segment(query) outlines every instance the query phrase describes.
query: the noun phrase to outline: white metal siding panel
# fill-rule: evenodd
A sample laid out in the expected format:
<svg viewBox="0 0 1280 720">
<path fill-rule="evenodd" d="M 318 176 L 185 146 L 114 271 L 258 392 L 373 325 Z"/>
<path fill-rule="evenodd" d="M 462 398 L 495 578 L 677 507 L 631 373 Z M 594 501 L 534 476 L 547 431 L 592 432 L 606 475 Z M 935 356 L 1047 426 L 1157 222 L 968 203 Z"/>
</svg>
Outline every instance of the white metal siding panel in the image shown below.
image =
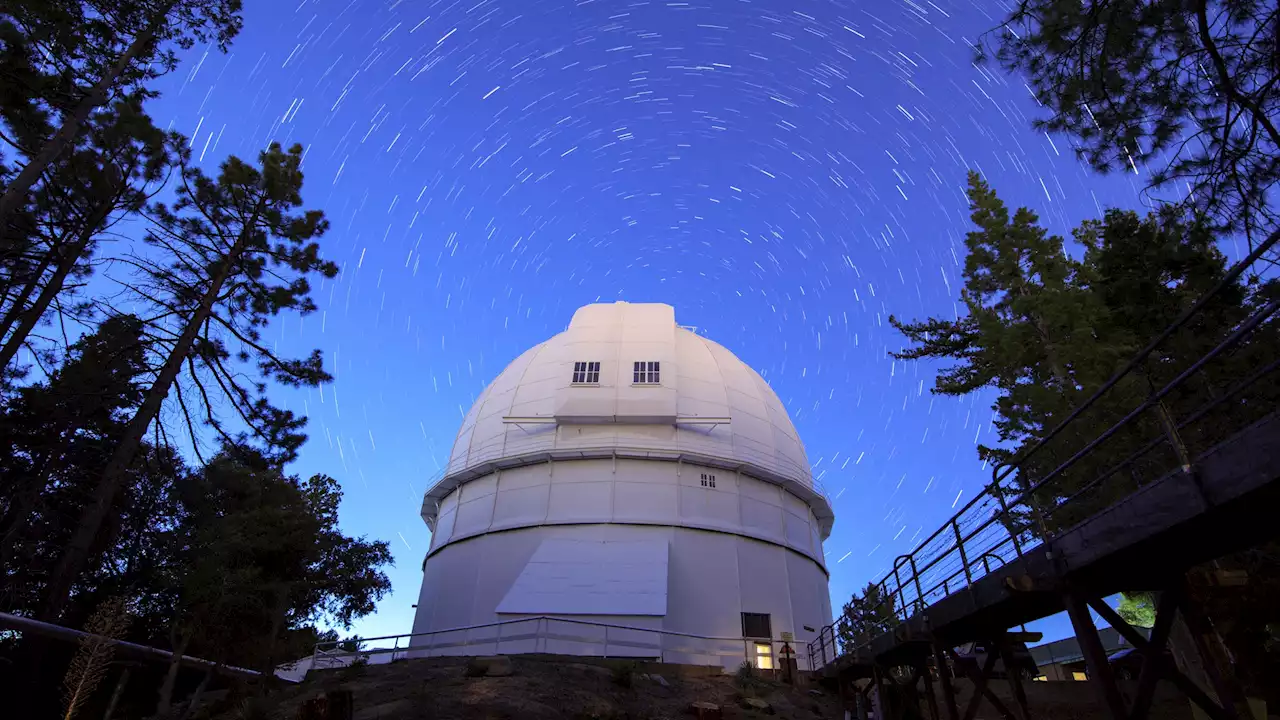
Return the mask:
<svg viewBox="0 0 1280 720">
<path fill-rule="evenodd" d="M 548 518 L 548 522 L 609 522 L 611 518 L 612 498 L 612 483 L 598 482 L 581 482 L 575 483 L 551 484 Z"/>
<path fill-rule="evenodd" d="M 766 613 L 771 615 L 773 638 L 779 638 L 782 631 L 793 631 L 793 618 L 791 608 L 791 586 L 787 575 L 786 556 L 789 552 L 779 547 L 743 539 L 737 546 L 740 581 L 742 612 Z"/>
<path fill-rule="evenodd" d="M 783 511 L 776 506 L 767 504 L 745 496 L 740 496 L 741 520 L 743 529 L 749 534 L 761 536 L 776 542 L 785 542 L 785 535 L 783 524 Z"/>
<path fill-rule="evenodd" d="M 666 541 L 598 541 L 549 538 L 541 543 L 497 608 L 498 613 L 586 615 L 665 615 L 667 610 L 668 545 Z"/>
<path fill-rule="evenodd" d="M 734 536 L 690 530 L 676 529 L 673 534 L 669 572 L 667 630 L 712 636 L 731 637 L 740 636 L 740 615 L 741 609 L 737 544 L 743 540 Z"/>
<path fill-rule="evenodd" d="M 476 499 L 463 502 L 458 509 L 453 531 L 454 537 L 464 537 L 488 530 L 492 523 L 494 510 L 494 494 L 488 493 Z"/>
<path fill-rule="evenodd" d="M 677 515 L 678 487 L 667 484 L 652 484 L 645 482 L 617 482 L 614 489 L 614 508 L 613 519 L 618 522 L 651 522 L 669 524 Z"/>
</svg>

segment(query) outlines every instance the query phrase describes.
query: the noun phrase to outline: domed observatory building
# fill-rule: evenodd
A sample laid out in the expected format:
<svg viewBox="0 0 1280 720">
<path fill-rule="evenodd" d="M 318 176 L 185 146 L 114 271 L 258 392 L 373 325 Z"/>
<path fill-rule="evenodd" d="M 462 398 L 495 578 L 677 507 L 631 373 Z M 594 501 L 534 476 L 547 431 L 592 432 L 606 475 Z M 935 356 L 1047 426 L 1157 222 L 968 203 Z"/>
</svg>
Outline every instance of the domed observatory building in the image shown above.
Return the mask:
<svg viewBox="0 0 1280 720">
<path fill-rule="evenodd" d="M 461 426 L 447 467 L 425 496 L 421 514 L 433 533 L 414 623 L 410 655 L 547 653 L 660 658 L 667 662 L 738 666 L 745 658 L 764 668 L 774 667 L 785 638 L 806 668 L 805 646 L 832 617 L 822 544 L 835 518 L 828 500 L 815 488 L 804 448 L 783 406 L 763 378 L 720 345 L 677 325 L 672 306 L 621 303 L 588 305 L 575 312 L 568 329 L 517 357 L 480 395 Z"/>
</svg>

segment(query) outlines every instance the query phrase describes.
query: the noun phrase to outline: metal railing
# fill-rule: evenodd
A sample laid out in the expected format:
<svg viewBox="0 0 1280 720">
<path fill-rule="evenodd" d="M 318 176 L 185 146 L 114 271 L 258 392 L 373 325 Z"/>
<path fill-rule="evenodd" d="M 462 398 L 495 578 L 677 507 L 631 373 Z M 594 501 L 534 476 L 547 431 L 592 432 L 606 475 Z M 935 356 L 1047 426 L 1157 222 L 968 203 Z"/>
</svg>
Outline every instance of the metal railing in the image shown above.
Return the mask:
<svg viewBox="0 0 1280 720">
<path fill-rule="evenodd" d="M 709 636 L 609 623 L 543 616 L 537 616 L 426 632 L 360 639 L 360 649 L 342 649 L 343 641 L 328 641 L 315 645 L 308 670 L 343 667 L 361 658 L 372 665 L 413 658 L 456 656 L 538 654 L 577 655 L 610 658 L 653 659 L 658 661 L 732 668 L 745 661 L 762 668 L 767 665 L 777 668 L 785 641 L 736 637 Z M 802 643 L 790 642 L 800 669 L 813 669 Z M 762 645 L 770 646 L 767 654 L 759 652 Z"/>
<path fill-rule="evenodd" d="M 852 619 L 843 615 L 822 629 L 806 650 L 816 668 L 863 647 L 915 614 L 993 571 L 992 559 L 1008 560 L 1039 549 L 1049 550 L 1055 537 L 1097 512 L 1174 469 L 1191 470 L 1192 458 L 1182 434 L 1195 427 L 1201 446 L 1225 440 L 1224 427 L 1212 426 L 1206 431 L 1198 424 L 1232 401 L 1232 423 L 1218 423 L 1236 432 L 1276 408 L 1276 398 L 1246 399 L 1241 393 L 1280 367 L 1280 358 L 1262 358 L 1253 372 L 1222 390 L 1205 377 L 1200 384 L 1211 398 L 1178 422 L 1169 410 L 1167 400 L 1218 359 L 1237 349 L 1241 341 L 1266 323 L 1280 308 L 1280 298 L 1263 302 L 1224 339 L 1157 390 L 1148 367 L 1151 355 L 1280 242 L 1279 230 L 1229 270 L 1224 277 L 1055 427 L 1012 461 L 993 467 L 993 481 L 909 553 L 896 557 L 891 570 L 873 587 L 881 602 L 869 618 Z M 1146 398 L 1075 452 L 1062 452 L 1044 464 L 1045 449 L 1053 440 L 1067 438 L 1070 429 L 1081 442 L 1078 420 L 1109 393 L 1134 392 L 1141 389 Z M 1067 483 L 1068 472 L 1093 459 L 1098 448 L 1119 437 L 1134 451 L 1096 472 L 1087 467 L 1089 482 Z M 1037 479 L 1023 476 L 1036 455 L 1049 470 Z M 1172 450 L 1172 459 L 1149 461 L 1148 455 L 1162 445 Z"/>
</svg>

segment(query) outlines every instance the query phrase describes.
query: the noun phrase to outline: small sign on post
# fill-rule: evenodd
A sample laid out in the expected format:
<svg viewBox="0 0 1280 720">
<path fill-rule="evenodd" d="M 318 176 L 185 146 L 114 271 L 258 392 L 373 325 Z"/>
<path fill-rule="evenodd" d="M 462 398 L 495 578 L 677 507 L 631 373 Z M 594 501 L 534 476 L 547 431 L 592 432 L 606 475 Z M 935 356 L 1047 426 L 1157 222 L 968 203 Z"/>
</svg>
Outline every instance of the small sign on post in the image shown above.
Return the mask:
<svg viewBox="0 0 1280 720">
<path fill-rule="evenodd" d="M 797 666 L 794 652 L 785 636 L 791 633 L 784 633 L 784 640 L 780 653 L 783 681 L 789 684 L 794 684 L 797 671 Z"/>
<path fill-rule="evenodd" d="M 785 632 L 781 632 L 781 640 L 784 642 L 794 642 L 794 634 L 791 632 Z"/>
</svg>

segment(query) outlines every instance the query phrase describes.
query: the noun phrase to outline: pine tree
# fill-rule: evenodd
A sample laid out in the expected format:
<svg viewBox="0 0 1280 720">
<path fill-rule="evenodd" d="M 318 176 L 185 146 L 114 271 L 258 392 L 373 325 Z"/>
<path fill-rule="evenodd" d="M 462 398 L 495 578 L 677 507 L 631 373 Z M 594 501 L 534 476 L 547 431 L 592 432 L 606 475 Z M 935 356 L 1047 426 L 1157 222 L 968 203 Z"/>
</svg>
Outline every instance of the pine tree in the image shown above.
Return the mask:
<svg viewBox="0 0 1280 720">
<path fill-rule="evenodd" d="M 263 454 L 241 447 L 227 447 L 198 473 L 185 477 L 179 488 L 184 517 L 173 533 L 177 549 L 175 606 L 170 617 L 174 653 L 196 649 L 205 657 L 269 670 L 304 650 L 289 641 L 316 636 L 307 629 L 318 620 L 349 628 L 352 619 L 368 614 L 390 586 L 381 568 L 391 560 L 387 543 L 348 537 L 338 529 L 336 510 L 342 495 L 333 479 L 318 475 L 305 482 L 284 474 Z M 162 694 L 161 713 L 165 710 L 178 667 L 172 664 Z"/>
<path fill-rule="evenodd" d="M 1141 218 L 1132 212 L 1110 211 L 1100 220 L 1084 222 L 1073 235 L 1086 252 L 1078 262 L 1065 255 L 1061 239 L 1047 237 L 1030 212 L 1021 209 L 1010 219 L 1002 203 L 981 180 L 971 174 L 969 191 L 976 230 L 968 234 L 962 299 L 967 313 L 957 320 L 932 319 L 910 323 L 890 320 L 909 340 L 908 348 L 894 355 L 899 359 L 946 358 L 957 364 L 938 373 L 934 393 L 959 396 L 985 388 L 994 389 L 998 446 L 979 446 L 980 458 L 999 464 L 1018 459 L 1018 471 L 994 489 L 1009 499 L 1044 481 L 1030 499 L 1031 506 L 1003 518 L 1011 532 L 1041 534 L 1072 525 L 1181 464 L 1180 457 L 1165 439 L 1165 418 L 1185 418 L 1222 393 L 1278 348 L 1273 327 L 1265 327 L 1227 358 L 1197 376 L 1057 476 L 1058 468 L 1202 357 L 1247 318 L 1269 286 L 1232 284 L 1205 311 L 1159 347 L 1144 365 L 1124 379 L 1054 439 L 1030 454 L 1033 447 L 1226 273 L 1225 260 L 1202 225 L 1184 225 L 1172 211 Z M 1260 398 L 1276 395 L 1273 380 L 1216 409 L 1209 419 L 1180 430 L 1180 444 L 1195 456 L 1268 411 Z M 1156 440 L 1152 451 L 1131 459 L 1130 454 Z"/>
<path fill-rule="evenodd" d="M 977 229 L 966 234 L 965 284 L 960 294 L 966 312 L 957 320 L 935 319 L 907 323 L 891 316 L 890 323 L 907 337 L 910 347 L 892 355 L 899 360 L 950 359 L 958 363 L 938 373 L 933 393 L 956 396 L 991 388 L 998 392 L 993 408 L 1002 446 L 979 446 L 979 457 L 996 465 L 1011 459 L 1014 450 L 1052 428 L 1081 396 L 1081 388 L 1099 381 L 1125 350 L 1107 345 L 1092 330 L 1101 324 L 1106 311 L 1096 299 L 1076 286 L 1081 266 L 1065 254 L 1061 237 L 1048 236 L 1033 213 L 1023 207 L 1011 216 L 1005 206 L 980 176 L 970 172 L 968 191 L 972 220 Z"/>
<path fill-rule="evenodd" d="M 30 214 L 35 220 L 34 233 L 22 243 L 27 251 L 14 258 L 23 269 L 18 277 L 23 281 L 0 307 L 0 368 L 7 368 L 56 299 L 60 298 L 59 307 L 67 308 L 68 281 L 88 275 L 88 263 L 99 235 L 120 214 L 138 212 L 164 181 L 173 158 L 171 149 L 178 140 L 161 132 L 134 101 L 120 101 L 95 115 L 79 146 L 63 161 L 57 162 L 52 181 L 36 191 Z"/>
<path fill-rule="evenodd" d="M 1036 128 L 1076 138 L 1078 155 L 1099 171 L 1153 172 L 1151 189 L 1167 188 L 1199 217 L 1216 219 L 1219 230 L 1246 235 L 1253 244 L 1277 229 L 1277 215 L 1272 205 L 1280 170 L 1280 124 L 1277 120 L 1280 94 L 1280 18 L 1273 3 L 1256 0 L 1105 0 L 1083 3 L 1073 0 L 1020 0 L 998 28 L 990 32 L 995 57 L 1007 68 L 1025 74 L 1034 97 L 1049 111 L 1049 117 L 1035 121 Z"/>
<path fill-rule="evenodd" d="M 21 34 L 8 42 L 18 41 L 35 49 L 33 55 L 43 60 L 31 68 L 56 81 L 29 82 L 25 91 L 44 91 L 43 102 L 61 117 L 49 124 L 49 132 L 40 140 L 30 139 L 19 148 L 28 160 L 8 179 L 0 203 L 0 241 L 8 236 L 9 217 L 26 205 L 32 191 L 55 162 L 71 149 L 85 131 L 90 115 L 119 95 L 141 100 L 151 95 L 144 84 L 177 66 L 173 47 L 189 48 L 197 41 L 215 41 L 223 50 L 241 28 L 240 0 L 116 0 L 110 3 L 36 0 L 16 0 L 0 11 L 0 22 Z"/>
<path fill-rule="evenodd" d="M 213 428 L 227 443 L 240 444 L 242 432 L 233 435 L 215 411 L 217 397 L 225 398 L 249 433 L 281 461 L 292 459 L 305 437 L 300 431 L 306 420 L 271 405 L 264 396 L 268 380 L 292 386 L 314 386 L 329 379 L 318 350 L 302 360 L 282 358 L 261 342 L 261 331 L 276 314 L 290 310 L 303 314 L 313 311 L 308 275 L 335 276 L 338 267 L 321 259 L 316 239 L 328 228 L 320 211 L 292 212 L 301 205 L 301 145 L 286 152 L 276 143 L 261 153 L 259 169 L 233 157 L 223 163 L 216 181 L 187 163 L 189 150 L 183 149 L 182 192 L 177 204 L 151 208 L 155 221 L 147 235 L 148 251 L 128 258 L 137 278 L 129 286 L 140 301 L 156 308 L 156 315 L 145 319 L 150 350 L 159 359 L 151 384 L 102 474 L 72 538 L 50 580 L 48 601 L 42 617 L 55 618 L 61 613 L 73 583 L 120 488 L 125 473 L 170 392 L 196 446 L 202 439 L 197 423 Z M 246 388 L 246 378 L 255 368 L 259 378 Z"/>
<path fill-rule="evenodd" d="M 897 613 L 892 600 L 883 593 L 880 585 L 869 583 L 860 594 L 855 593 L 843 607 L 840 620 L 837 624 L 837 638 L 843 651 L 849 652 L 869 642 L 879 635 L 891 631 L 898 623 Z"/>
<path fill-rule="evenodd" d="M 106 320 L 95 332 L 78 340 L 66 364 L 45 381 L 19 389 L 0 416 L 0 471 L 5 481 L 5 491 L 0 497 L 0 567 L 5 571 L 5 588 L 11 593 L 18 593 L 33 569 L 36 576 L 49 569 L 46 541 L 58 539 L 58 530 L 51 526 L 67 507 L 59 505 L 60 498 L 82 492 L 93 480 L 83 472 L 97 462 L 105 462 L 123 428 L 127 415 L 142 399 L 145 350 L 141 336 L 142 324 L 136 317 L 122 316 Z M 17 598 L 9 597 L 5 604 L 13 608 Z M 38 532 L 30 530 L 34 522 Z"/>
</svg>

